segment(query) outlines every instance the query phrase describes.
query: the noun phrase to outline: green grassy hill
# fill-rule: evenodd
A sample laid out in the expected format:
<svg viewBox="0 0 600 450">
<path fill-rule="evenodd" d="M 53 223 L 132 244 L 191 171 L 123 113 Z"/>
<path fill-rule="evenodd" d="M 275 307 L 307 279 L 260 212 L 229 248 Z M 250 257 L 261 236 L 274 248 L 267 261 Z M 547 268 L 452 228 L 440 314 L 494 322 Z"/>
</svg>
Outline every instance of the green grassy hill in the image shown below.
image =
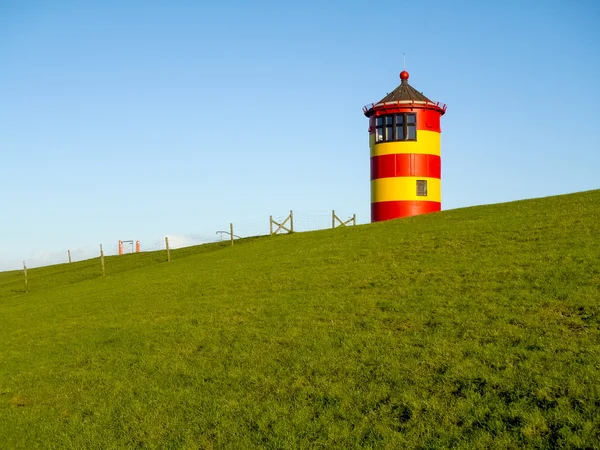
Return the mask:
<svg viewBox="0 0 600 450">
<path fill-rule="evenodd" d="M 0 272 L 0 449 L 61 448 L 111 449 L 132 448 L 539 448 L 600 448 L 600 190 L 563 196 L 457 210 L 365 226 L 240 241 L 233 248 L 217 244 L 180 250 L 168 264 L 163 252 L 106 258 L 107 277 L 101 279 L 98 259 L 29 271 L 29 293 L 23 293 L 22 272 Z"/>
</svg>

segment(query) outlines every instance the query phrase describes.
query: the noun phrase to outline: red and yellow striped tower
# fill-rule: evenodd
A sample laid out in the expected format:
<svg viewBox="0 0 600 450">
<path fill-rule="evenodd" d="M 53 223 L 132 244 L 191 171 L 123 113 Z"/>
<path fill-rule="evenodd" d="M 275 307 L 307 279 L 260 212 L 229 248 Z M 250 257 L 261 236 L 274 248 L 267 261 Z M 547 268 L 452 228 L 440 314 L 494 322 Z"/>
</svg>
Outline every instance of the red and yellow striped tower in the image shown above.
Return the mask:
<svg viewBox="0 0 600 450">
<path fill-rule="evenodd" d="M 371 221 L 374 222 L 434 212 L 441 210 L 441 184 L 440 117 L 446 112 L 446 105 L 433 102 L 408 84 L 409 73 L 403 70 L 400 74 L 401 84 L 378 103 L 365 106 L 362 111 L 369 119 L 369 139 L 371 162 Z"/>
</svg>

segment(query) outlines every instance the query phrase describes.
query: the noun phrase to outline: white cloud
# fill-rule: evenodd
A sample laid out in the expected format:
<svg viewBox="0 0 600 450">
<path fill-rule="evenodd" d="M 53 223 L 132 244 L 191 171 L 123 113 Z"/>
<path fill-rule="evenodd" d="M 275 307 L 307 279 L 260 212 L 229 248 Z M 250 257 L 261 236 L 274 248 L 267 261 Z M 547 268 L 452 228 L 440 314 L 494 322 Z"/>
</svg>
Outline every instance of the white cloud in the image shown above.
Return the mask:
<svg viewBox="0 0 600 450">
<path fill-rule="evenodd" d="M 204 235 L 168 235 L 169 245 L 170 248 L 173 249 L 186 247 L 198 245 L 218 240 L 218 236 L 212 237 L 208 237 Z"/>
</svg>

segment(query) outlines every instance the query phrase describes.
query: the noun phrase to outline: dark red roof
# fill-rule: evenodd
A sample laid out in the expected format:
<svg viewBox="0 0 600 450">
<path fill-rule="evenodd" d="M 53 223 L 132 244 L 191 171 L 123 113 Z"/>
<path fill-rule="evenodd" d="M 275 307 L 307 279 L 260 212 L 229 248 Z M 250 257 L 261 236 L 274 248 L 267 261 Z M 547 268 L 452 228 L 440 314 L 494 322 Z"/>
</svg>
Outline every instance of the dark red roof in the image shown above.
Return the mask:
<svg viewBox="0 0 600 450">
<path fill-rule="evenodd" d="M 399 86 L 377 103 L 383 103 L 401 101 L 422 101 L 426 102 L 435 103 L 433 102 L 421 93 L 408 84 L 407 80 L 403 80 Z"/>
<path fill-rule="evenodd" d="M 364 114 L 369 118 L 376 109 L 385 109 L 391 107 L 400 107 L 404 105 L 410 105 L 410 107 L 414 107 L 432 109 L 438 109 L 443 116 L 446 109 L 446 105 L 434 102 L 408 84 L 408 80 L 409 76 L 408 72 L 404 71 L 400 74 L 401 84 L 377 103 L 366 105 L 363 109 Z"/>
</svg>

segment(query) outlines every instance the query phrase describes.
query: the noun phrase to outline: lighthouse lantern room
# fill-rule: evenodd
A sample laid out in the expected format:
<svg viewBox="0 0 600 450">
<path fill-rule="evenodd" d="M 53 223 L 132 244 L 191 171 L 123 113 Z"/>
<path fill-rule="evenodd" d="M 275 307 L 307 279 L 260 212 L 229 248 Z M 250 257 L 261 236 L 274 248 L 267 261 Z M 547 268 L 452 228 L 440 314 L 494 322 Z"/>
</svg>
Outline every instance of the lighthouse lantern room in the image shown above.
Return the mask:
<svg viewBox="0 0 600 450">
<path fill-rule="evenodd" d="M 446 105 L 431 101 L 408 84 L 409 73 L 403 70 L 400 74 L 401 84 L 378 103 L 365 106 L 362 111 L 369 119 L 369 134 L 371 177 L 371 221 L 375 222 L 439 211 L 441 210 L 441 178 L 440 119 L 446 110 Z"/>
</svg>

